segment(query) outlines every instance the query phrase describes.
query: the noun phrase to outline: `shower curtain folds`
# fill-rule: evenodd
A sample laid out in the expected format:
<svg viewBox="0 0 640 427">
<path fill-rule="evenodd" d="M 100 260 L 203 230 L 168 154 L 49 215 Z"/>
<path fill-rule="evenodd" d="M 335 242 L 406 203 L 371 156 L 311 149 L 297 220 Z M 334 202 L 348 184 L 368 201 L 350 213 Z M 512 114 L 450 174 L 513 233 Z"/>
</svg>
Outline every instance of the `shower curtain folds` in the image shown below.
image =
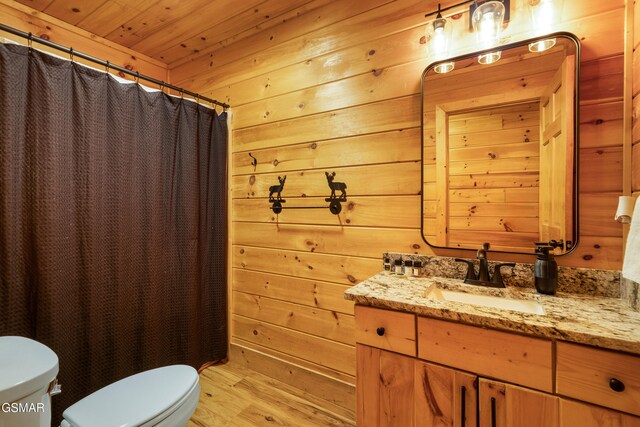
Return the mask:
<svg viewBox="0 0 640 427">
<path fill-rule="evenodd" d="M 208 361 L 226 358 L 227 345 L 226 290 L 226 114 L 159 92 L 147 92 L 136 84 L 121 84 L 107 74 L 18 45 L 0 45 L 0 335 L 29 336 L 49 346 L 59 355 L 63 393 L 54 398 L 55 422 L 59 422 L 61 411 L 78 399 L 114 381 L 143 370 L 175 363 L 185 363 L 197 367 Z"/>
</svg>

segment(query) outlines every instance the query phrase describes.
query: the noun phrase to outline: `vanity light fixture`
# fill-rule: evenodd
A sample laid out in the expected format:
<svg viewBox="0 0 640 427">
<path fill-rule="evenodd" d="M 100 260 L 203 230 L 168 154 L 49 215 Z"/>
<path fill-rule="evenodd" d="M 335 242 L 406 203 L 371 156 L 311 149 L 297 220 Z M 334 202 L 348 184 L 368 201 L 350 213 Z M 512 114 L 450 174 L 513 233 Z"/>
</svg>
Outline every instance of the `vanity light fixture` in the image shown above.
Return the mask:
<svg viewBox="0 0 640 427">
<path fill-rule="evenodd" d="M 556 39 L 554 38 L 550 38 L 546 39 L 535 42 L 529 44 L 529 51 L 534 52 L 542 52 L 547 50 L 553 47 L 556 43 Z"/>
<path fill-rule="evenodd" d="M 429 42 L 429 48 L 434 60 L 439 61 L 445 59 L 449 56 L 449 46 L 451 38 L 451 26 L 446 19 L 442 16 L 440 3 L 438 5 L 438 9 L 436 19 L 431 23 L 427 25 L 427 35 Z M 454 69 L 454 62 L 447 62 L 436 65 L 433 70 L 437 73 L 448 73 Z"/>
<path fill-rule="evenodd" d="M 562 0 L 526 0 L 531 17 L 534 35 L 539 36 L 552 32 L 553 26 L 558 20 L 562 6 Z M 549 38 L 540 40 L 536 42 L 529 44 L 529 50 L 532 52 L 543 52 L 555 46 L 556 42 L 556 38 Z"/>
<path fill-rule="evenodd" d="M 476 39 L 482 49 L 489 49 L 495 46 L 500 36 L 505 17 L 505 4 L 501 1 L 488 1 L 480 3 L 476 0 L 472 6 L 473 12 L 471 19 L 472 25 L 476 35 Z M 501 57 L 501 51 L 495 51 L 479 55 L 478 62 L 482 64 L 490 64 L 498 61 Z"/>
</svg>

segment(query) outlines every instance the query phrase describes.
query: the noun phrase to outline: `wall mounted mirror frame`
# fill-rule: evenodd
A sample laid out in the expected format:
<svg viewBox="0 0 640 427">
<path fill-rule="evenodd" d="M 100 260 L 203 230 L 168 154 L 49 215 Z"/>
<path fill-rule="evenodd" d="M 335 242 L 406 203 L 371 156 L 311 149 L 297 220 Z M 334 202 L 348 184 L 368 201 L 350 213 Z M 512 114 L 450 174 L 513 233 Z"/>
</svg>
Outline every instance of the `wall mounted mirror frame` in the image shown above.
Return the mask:
<svg viewBox="0 0 640 427">
<path fill-rule="evenodd" d="M 422 171 L 421 235 L 430 247 L 438 249 L 477 250 L 485 242 L 491 243 L 493 252 L 534 255 L 534 242 L 562 240 L 563 245 L 552 252 L 557 255 L 567 255 L 577 248 L 579 234 L 579 106 L 580 42 L 572 33 L 558 32 L 549 35 L 521 41 L 432 63 L 423 72 L 421 81 Z M 520 134 L 521 142 L 528 142 L 526 149 L 510 143 L 514 151 L 520 150 L 523 154 L 512 154 L 501 160 L 501 149 L 486 144 L 484 152 L 459 141 L 469 141 L 461 130 L 457 135 L 450 135 L 460 123 L 482 122 L 481 115 L 494 119 L 500 114 L 510 115 L 508 120 L 521 120 L 530 124 L 539 122 Z M 510 60 L 513 68 L 532 74 L 516 74 L 498 77 L 509 81 L 533 95 L 523 95 L 516 101 L 495 96 L 461 98 L 468 93 L 471 82 L 491 78 L 501 65 L 506 71 Z M 466 194 L 483 193 L 477 189 L 485 189 L 484 195 L 499 194 L 506 199 L 492 205 L 477 205 L 472 196 L 468 203 L 454 203 Z M 550 130 L 555 102 L 556 98 L 562 100 L 564 107 L 562 131 Z M 555 79 L 562 75 L 563 92 L 538 94 L 536 86 Z M 549 39 L 559 40 L 556 46 L 547 52 L 529 52 L 529 45 Z M 483 65 L 477 63 L 477 56 L 496 51 L 502 52 L 502 60 L 495 64 Z M 438 74 L 433 70 L 444 63 L 455 63 L 454 73 Z M 560 65 L 557 72 L 538 67 L 544 54 L 546 62 Z M 467 81 L 450 90 L 446 82 L 454 82 L 457 68 L 459 81 Z M 565 158 L 552 154 L 550 161 L 542 161 L 557 150 L 564 151 Z M 492 181 L 507 183 L 505 188 L 490 187 Z M 531 203 L 511 202 L 504 194 L 514 194 L 513 199 Z M 480 152 L 484 157 L 468 160 L 473 152 Z M 476 211 L 498 211 L 493 217 Z M 557 135 L 564 145 L 557 144 L 553 135 Z M 522 171 L 512 171 L 519 164 L 523 165 Z M 501 133 L 494 131 L 490 135 L 497 138 Z M 495 171 L 487 169 L 491 164 L 496 165 Z M 496 104 L 489 105 L 489 99 L 496 99 Z M 460 148 L 454 157 L 455 143 Z M 508 168 L 498 167 L 499 160 Z M 454 150 L 450 152 L 450 136 Z M 467 192 L 455 188 L 470 188 Z M 430 90 L 438 92 L 435 97 Z"/>
</svg>

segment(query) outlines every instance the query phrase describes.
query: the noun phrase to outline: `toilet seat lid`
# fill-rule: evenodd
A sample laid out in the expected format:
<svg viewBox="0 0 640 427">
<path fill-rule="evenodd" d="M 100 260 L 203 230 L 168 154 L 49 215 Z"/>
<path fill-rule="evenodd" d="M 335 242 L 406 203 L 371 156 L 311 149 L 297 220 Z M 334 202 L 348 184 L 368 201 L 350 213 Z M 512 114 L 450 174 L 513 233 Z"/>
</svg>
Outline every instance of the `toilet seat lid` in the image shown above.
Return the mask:
<svg viewBox="0 0 640 427">
<path fill-rule="evenodd" d="M 65 410 L 63 414 L 64 419 L 74 426 L 109 427 L 118 426 L 122 427 L 139 426 L 159 416 L 172 408 L 191 391 L 198 382 L 198 375 L 196 370 L 190 366 L 182 365 L 174 365 L 154 369 L 130 376 L 107 386 L 84 398 Z"/>
<path fill-rule="evenodd" d="M 48 385 L 58 375 L 58 357 L 50 348 L 38 342 L 28 338 L 17 336 L 1 336 L 0 341 L 0 402 L 14 402 Z"/>
</svg>

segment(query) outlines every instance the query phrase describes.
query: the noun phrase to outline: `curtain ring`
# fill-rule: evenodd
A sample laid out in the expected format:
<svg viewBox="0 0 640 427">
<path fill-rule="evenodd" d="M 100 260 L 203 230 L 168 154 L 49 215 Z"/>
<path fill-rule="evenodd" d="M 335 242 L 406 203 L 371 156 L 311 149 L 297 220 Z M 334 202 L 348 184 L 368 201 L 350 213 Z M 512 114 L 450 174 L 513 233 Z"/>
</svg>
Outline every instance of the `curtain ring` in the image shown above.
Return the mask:
<svg viewBox="0 0 640 427">
<path fill-rule="evenodd" d="M 28 47 L 30 53 L 32 49 L 33 39 L 33 35 L 30 31 L 28 34 Z"/>
<path fill-rule="evenodd" d="M 75 61 L 74 60 L 74 51 L 72 47 L 71 47 L 69 51 L 70 59 L 71 62 Z"/>
<path fill-rule="evenodd" d="M 161 81 L 160 87 L 160 91 L 163 93 L 164 93 L 164 89 L 165 83 L 164 81 Z"/>
<path fill-rule="evenodd" d="M 136 77 L 135 75 L 136 83 L 139 84 L 140 77 L 139 76 L 139 71 L 136 71 Z"/>
<path fill-rule="evenodd" d="M 110 72 L 110 62 L 108 61 L 106 61 L 105 70 L 107 77 Z"/>
</svg>

